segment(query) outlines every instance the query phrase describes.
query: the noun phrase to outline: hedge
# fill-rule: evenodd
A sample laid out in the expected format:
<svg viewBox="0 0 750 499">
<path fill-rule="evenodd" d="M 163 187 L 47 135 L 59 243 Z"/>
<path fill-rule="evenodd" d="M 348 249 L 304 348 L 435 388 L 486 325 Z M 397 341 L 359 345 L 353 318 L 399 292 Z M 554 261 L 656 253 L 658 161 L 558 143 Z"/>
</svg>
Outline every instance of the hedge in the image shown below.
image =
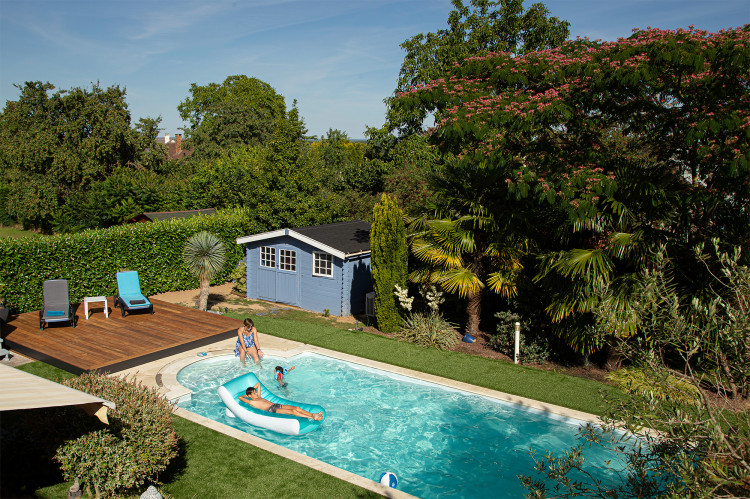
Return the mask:
<svg viewBox="0 0 750 499">
<path fill-rule="evenodd" d="M 85 296 L 113 296 L 117 293 L 116 272 L 125 269 L 138 271 L 142 291 L 145 295 L 196 288 L 200 283 L 183 265 L 182 253 L 186 240 L 195 233 L 207 231 L 219 236 L 227 247 L 226 260 L 223 270 L 214 277 L 211 284 L 220 284 L 228 281 L 233 270 L 244 258 L 244 246 L 236 244 L 236 238 L 259 232 L 256 223 L 251 220 L 247 211 L 242 209 L 223 210 L 215 215 L 130 224 L 103 229 L 88 230 L 78 233 L 35 238 L 0 239 L 0 293 L 13 313 L 21 313 L 41 309 L 43 304 L 42 283 L 50 279 L 68 279 L 71 303 L 81 303 Z"/>
</svg>

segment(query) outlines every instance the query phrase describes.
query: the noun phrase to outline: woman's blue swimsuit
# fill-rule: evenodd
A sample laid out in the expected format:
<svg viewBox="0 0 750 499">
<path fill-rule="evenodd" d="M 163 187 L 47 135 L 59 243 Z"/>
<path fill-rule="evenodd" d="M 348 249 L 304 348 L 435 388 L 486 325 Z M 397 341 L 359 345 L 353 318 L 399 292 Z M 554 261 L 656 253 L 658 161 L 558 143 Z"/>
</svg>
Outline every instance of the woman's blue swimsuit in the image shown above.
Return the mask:
<svg viewBox="0 0 750 499">
<path fill-rule="evenodd" d="M 249 336 L 243 334 L 242 336 L 244 340 L 244 344 L 245 348 L 255 347 L 254 338 L 254 334 L 251 333 Z M 236 342 L 234 353 L 236 357 L 240 356 L 240 339 L 238 338 Z"/>
</svg>

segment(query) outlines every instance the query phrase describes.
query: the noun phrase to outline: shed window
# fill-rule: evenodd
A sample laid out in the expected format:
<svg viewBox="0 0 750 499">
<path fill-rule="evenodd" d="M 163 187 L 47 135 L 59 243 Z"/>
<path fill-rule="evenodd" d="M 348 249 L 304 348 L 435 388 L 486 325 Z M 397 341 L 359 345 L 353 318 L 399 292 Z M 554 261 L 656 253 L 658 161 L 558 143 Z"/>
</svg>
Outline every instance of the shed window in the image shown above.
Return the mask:
<svg viewBox="0 0 750 499">
<path fill-rule="evenodd" d="M 296 251 L 292 250 L 279 249 L 279 269 L 293 272 L 296 271 Z"/>
<path fill-rule="evenodd" d="M 263 246 L 261 247 L 260 264 L 262 267 L 275 268 L 276 266 L 276 261 L 275 248 L 273 247 Z"/>
<path fill-rule="evenodd" d="M 321 276 L 332 277 L 333 275 L 332 255 L 327 253 L 319 252 L 313 252 L 313 275 L 317 276 Z"/>
</svg>

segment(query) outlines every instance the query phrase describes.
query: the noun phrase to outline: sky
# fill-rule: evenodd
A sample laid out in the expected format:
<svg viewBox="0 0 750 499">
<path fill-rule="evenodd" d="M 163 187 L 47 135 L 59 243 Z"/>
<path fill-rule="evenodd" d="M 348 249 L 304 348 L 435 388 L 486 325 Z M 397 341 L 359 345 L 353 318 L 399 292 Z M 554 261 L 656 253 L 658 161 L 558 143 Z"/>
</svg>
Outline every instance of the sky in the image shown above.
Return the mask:
<svg viewBox="0 0 750 499">
<path fill-rule="evenodd" d="M 221 83 L 230 75 L 244 75 L 265 81 L 284 97 L 289 109 L 295 99 L 310 135 L 324 136 L 329 129 L 339 129 L 353 139 L 363 138 L 367 126 L 382 126 L 386 110 L 383 100 L 393 93 L 404 54 L 399 45 L 412 36 L 444 29 L 451 6 L 450 0 L 203 0 L 199 1 L 85 0 L 0 0 L 0 104 L 19 99 L 18 86 L 28 81 L 50 82 L 59 90 L 87 88 L 98 82 L 102 88 L 117 85 L 124 89 L 133 124 L 143 117 L 162 118 L 160 135 L 177 133 L 188 124 L 182 121 L 176 107 L 190 96 L 190 84 Z M 750 0 L 544 0 L 551 15 L 570 22 L 570 37 L 610 40 L 629 36 L 634 28 L 684 29 L 691 25 L 711 31 L 750 24 Z"/>
</svg>

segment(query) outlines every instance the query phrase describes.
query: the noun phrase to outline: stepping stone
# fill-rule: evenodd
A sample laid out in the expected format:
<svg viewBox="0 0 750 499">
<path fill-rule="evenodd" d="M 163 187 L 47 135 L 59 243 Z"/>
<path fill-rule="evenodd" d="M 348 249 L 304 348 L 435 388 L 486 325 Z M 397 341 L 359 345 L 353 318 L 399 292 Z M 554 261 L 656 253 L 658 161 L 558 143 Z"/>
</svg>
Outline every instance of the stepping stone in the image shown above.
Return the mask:
<svg viewBox="0 0 750 499">
<path fill-rule="evenodd" d="M 269 315 L 265 312 L 260 312 L 255 314 L 258 316 L 262 316 Z"/>
</svg>

